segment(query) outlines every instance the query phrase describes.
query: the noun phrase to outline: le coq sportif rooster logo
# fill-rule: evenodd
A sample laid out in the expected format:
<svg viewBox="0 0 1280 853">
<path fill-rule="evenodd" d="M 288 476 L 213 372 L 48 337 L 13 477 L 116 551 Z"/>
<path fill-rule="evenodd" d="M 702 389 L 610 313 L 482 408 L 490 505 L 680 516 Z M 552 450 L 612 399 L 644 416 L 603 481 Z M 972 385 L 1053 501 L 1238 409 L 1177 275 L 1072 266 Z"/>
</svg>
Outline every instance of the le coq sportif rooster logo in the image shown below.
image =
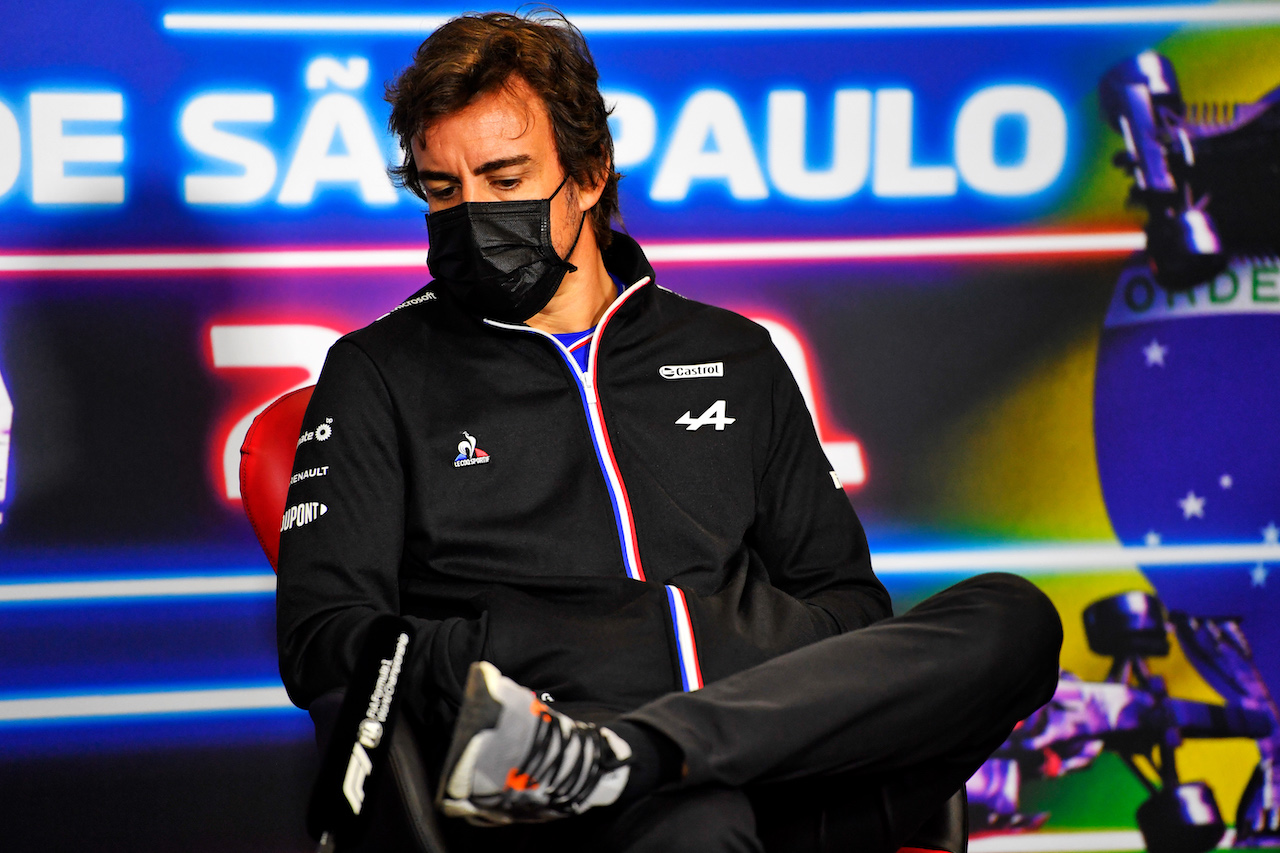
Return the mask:
<svg viewBox="0 0 1280 853">
<path fill-rule="evenodd" d="M 487 463 L 491 460 L 489 454 L 483 450 L 478 448 L 476 438 L 465 430 L 461 433 L 465 439 L 458 444 L 458 454 L 453 463 L 455 468 Z"/>
</svg>

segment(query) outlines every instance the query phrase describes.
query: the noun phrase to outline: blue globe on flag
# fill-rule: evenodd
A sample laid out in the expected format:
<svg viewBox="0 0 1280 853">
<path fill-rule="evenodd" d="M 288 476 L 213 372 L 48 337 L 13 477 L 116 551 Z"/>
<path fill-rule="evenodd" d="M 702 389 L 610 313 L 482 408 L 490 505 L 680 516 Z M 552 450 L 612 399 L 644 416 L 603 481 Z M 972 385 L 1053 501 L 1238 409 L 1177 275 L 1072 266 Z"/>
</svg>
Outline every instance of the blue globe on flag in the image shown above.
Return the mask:
<svg viewBox="0 0 1280 853">
<path fill-rule="evenodd" d="M 1126 545 L 1160 554 L 1163 547 L 1187 545 L 1275 545 L 1280 537 L 1280 263 L 1273 259 L 1238 260 L 1212 280 L 1182 292 L 1168 292 L 1155 283 L 1145 262 L 1138 261 L 1121 275 L 1101 335 L 1096 369 L 1094 425 L 1097 461 L 1105 505 L 1115 534 Z M 1136 559 L 1168 608 L 1200 615 L 1239 616 L 1265 680 L 1274 689 L 1280 687 L 1280 620 L 1275 619 L 1280 560 L 1179 565 L 1166 556 L 1146 563 Z"/>
</svg>

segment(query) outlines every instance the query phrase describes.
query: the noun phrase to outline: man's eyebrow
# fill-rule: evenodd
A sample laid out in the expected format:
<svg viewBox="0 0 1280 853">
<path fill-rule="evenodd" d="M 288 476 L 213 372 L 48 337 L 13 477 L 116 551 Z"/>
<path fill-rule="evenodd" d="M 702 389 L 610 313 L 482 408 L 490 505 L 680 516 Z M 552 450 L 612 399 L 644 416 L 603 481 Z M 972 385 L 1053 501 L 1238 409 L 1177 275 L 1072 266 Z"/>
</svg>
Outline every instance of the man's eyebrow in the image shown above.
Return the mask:
<svg viewBox="0 0 1280 853">
<path fill-rule="evenodd" d="M 532 158 L 528 155 L 523 154 L 511 157 L 490 161 L 473 170 L 473 174 L 477 176 L 500 170 L 506 168 L 524 165 L 530 162 Z"/>
<path fill-rule="evenodd" d="M 522 155 L 494 160 L 485 163 L 473 170 L 473 174 L 477 176 L 511 167 L 525 165 L 533 159 L 528 155 Z M 436 181 L 456 181 L 457 177 L 449 173 L 420 169 L 417 173 L 419 180 Z"/>
</svg>

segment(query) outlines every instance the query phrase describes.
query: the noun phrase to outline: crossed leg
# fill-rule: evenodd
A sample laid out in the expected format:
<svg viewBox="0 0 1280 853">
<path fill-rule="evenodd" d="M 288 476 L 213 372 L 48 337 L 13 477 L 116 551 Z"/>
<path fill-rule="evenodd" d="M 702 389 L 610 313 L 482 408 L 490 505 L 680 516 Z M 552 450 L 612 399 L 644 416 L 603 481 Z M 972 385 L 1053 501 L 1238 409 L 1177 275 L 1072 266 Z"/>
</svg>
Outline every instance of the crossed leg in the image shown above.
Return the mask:
<svg viewBox="0 0 1280 853">
<path fill-rule="evenodd" d="M 1034 585 L 1014 575 L 992 574 L 971 578 L 940 592 L 903 615 L 802 648 L 689 693 L 669 694 L 622 717 L 660 732 L 682 748 L 688 767 L 685 786 L 710 784 L 733 788 L 846 774 L 876 783 L 882 792 L 890 843 L 900 843 L 957 790 L 1019 722 L 1051 697 L 1057 681 L 1062 629 L 1055 607 Z"/>
<path fill-rule="evenodd" d="M 550 824 L 498 830 L 466 830 L 470 850 L 539 851 L 573 849 L 627 853 L 840 853 L 851 850 L 894 850 L 948 799 L 1022 720 L 1051 697 L 1057 681 L 1062 629 L 1055 607 L 1032 584 L 1014 575 L 992 574 L 968 579 L 935 595 L 903 615 L 802 648 L 689 693 L 668 694 L 621 718 L 671 740 L 683 753 L 689 771 L 683 781 L 640 798 Z"/>
</svg>

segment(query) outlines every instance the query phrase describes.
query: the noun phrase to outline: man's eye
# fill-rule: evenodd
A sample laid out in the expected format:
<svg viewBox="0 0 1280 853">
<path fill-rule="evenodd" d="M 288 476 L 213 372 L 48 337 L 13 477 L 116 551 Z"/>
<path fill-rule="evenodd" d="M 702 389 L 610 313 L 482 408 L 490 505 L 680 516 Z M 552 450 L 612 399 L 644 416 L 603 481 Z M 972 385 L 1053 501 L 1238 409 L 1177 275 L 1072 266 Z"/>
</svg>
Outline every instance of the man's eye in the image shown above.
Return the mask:
<svg viewBox="0 0 1280 853">
<path fill-rule="evenodd" d="M 520 178 L 503 178 L 493 181 L 494 186 L 503 190 L 514 190 L 520 185 Z"/>
<path fill-rule="evenodd" d="M 428 195 L 434 200 L 445 201 L 452 197 L 456 191 L 456 187 L 451 185 L 439 188 L 428 189 Z"/>
</svg>

